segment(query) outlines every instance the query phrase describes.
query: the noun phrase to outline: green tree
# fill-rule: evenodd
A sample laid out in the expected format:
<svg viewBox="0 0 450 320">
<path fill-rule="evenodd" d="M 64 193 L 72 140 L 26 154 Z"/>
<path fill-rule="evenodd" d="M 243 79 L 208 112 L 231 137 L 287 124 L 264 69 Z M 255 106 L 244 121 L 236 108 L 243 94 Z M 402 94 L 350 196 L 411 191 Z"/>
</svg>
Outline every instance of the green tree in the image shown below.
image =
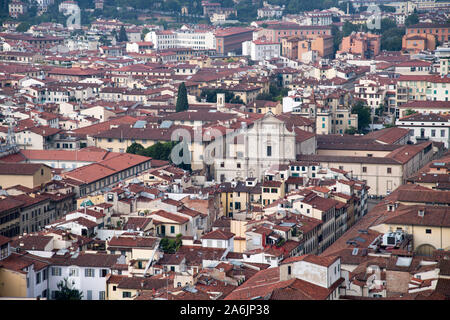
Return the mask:
<svg viewBox="0 0 450 320">
<path fill-rule="evenodd" d="M 394 12 L 396 11 L 395 7 L 392 6 L 378 5 L 381 11 L 384 12 Z"/>
<path fill-rule="evenodd" d="M 170 155 L 173 148 L 176 144 L 176 142 L 174 141 L 167 142 L 163 143 L 158 141 L 158 142 L 147 148 L 143 150 L 140 154 L 141 155 L 145 156 L 150 157 L 153 159 L 159 160 L 170 161 Z"/>
<path fill-rule="evenodd" d="M 230 103 L 235 104 L 244 104 L 244 101 L 238 96 L 234 96 L 231 100 L 230 98 Z"/>
<path fill-rule="evenodd" d="M 391 29 L 397 28 L 396 22 L 389 18 L 384 18 L 382 19 L 381 20 L 381 30 L 380 28 L 381 33 L 383 33 L 388 30 Z"/>
<path fill-rule="evenodd" d="M 68 279 L 64 277 L 64 280 L 60 281 L 57 285 L 58 291 L 55 292 L 55 300 L 81 300 L 83 296 L 82 292 L 76 289 L 73 289 L 74 282 L 71 283 L 73 284 L 69 284 Z"/>
<path fill-rule="evenodd" d="M 111 41 L 103 34 L 104 35 L 101 35 L 98 41 L 102 46 L 109 46 L 111 45 Z"/>
<path fill-rule="evenodd" d="M 133 143 L 127 147 L 126 152 L 127 153 L 135 154 L 140 155 L 142 155 L 145 148 L 140 144 L 135 142 Z"/>
<path fill-rule="evenodd" d="M 171 254 L 176 253 L 181 246 L 182 244 L 182 234 L 177 234 L 175 239 L 170 239 L 166 237 L 164 237 L 160 242 L 160 249 L 165 253 Z"/>
<path fill-rule="evenodd" d="M 122 25 L 119 32 L 117 40 L 119 42 L 126 42 L 128 41 L 128 37 L 127 36 L 126 31 L 123 25 Z"/>
<path fill-rule="evenodd" d="M 405 33 L 405 28 L 399 28 L 395 27 L 395 28 L 388 29 L 382 33 L 381 42 L 381 50 L 392 51 L 400 51 L 402 48 L 402 38 Z"/>
<path fill-rule="evenodd" d="M 143 30 L 142 29 L 141 40 L 145 40 L 145 38 L 146 34 L 150 32 L 151 31 L 147 28 L 145 28 Z"/>
<path fill-rule="evenodd" d="M 419 17 L 417 13 L 414 13 L 410 15 L 405 19 L 405 26 L 410 26 L 419 23 Z"/>
<path fill-rule="evenodd" d="M 406 111 L 405 109 L 405 116 L 409 116 L 410 115 L 415 114 L 418 112 L 411 109 L 407 109 Z"/>
<path fill-rule="evenodd" d="M 343 36 L 343 32 L 339 30 L 339 28 L 335 25 L 333 23 L 331 31 L 333 39 L 333 52 L 334 54 L 339 50 L 340 44 L 342 41 Z"/>
<path fill-rule="evenodd" d="M 276 247 L 280 247 L 284 245 L 286 242 L 287 241 L 283 238 L 279 238 L 275 244 Z"/>
<path fill-rule="evenodd" d="M 158 23 L 163 27 L 163 30 L 167 30 L 168 28 L 168 24 L 166 20 L 162 19 L 160 19 Z"/>
<path fill-rule="evenodd" d="M 349 36 L 352 32 L 356 32 L 360 30 L 361 30 L 362 27 L 359 25 L 350 23 L 349 21 L 345 21 L 345 22 L 342 28 L 343 36 L 344 37 L 345 37 Z"/>
<path fill-rule="evenodd" d="M 371 120 L 371 111 L 369 107 L 365 105 L 362 101 L 358 101 L 352 108 L 351 113 L 354 114 L 358 114 L 358 132 L 363 133 L 365 129 L 369 124 Z"/>
<path fill-rule="evenodd" d="M 350 127 L 346 129 L 344 133 L 346 134 L 355 135 L 353 134 L 357 133 L 357 128 L 356 128 L 352 126 L 350 126 Z"/>
<path fill-rule="evenodd" d="M 338 8 L 346 13 L 347 13 L 347 3 L 348 5 L 348 13 L 350 14 L 354 14 L 356 11 L 352 3 L 345 1 L 347 2 L 341 2 L 338 6 Z"/>
<path fill-rule="evenodd" d="M 9 14 L 9 6 L 8 8 L 9 1 L 7 0 L 0 0 L 0 18 L 8 18 Z"/>
<path fill-rule="evenodd" d="M 380 116 L 382 116 L 384 111 L 384 105 L 382 104 L 380 104 L 379 107 L 378 106 L 375 110 L 375 115 Z"/>
<path fill-rule="evenodd" d="M 237 16 L 237 20 L 244 22 L 250 22 L 257 18 L 257 9 L 263 5 L 255 5 L 252 0 L 241 0 L 236 6 Z"/>
<path fill-rule="evenodd" d="M 183 83 L 181 83 L 178 89 L 178 92 L 176 106 L 176 112 L 180 112 L 188 110 L 189 106 L 188 103 L 187 92 L 184 81 Z"/>
<path fill-rule="evenodd" d="M 24 32 L 28 31 L 31 26 L 31 24 L 27 22 L 23 22 L 19 24 L 16 29 L 17 32 Z"/>
<path fill-rule="evenodd" d="M 261 93 L 257 95 L 256 100 L 263 100 L 270 101 L 274 101 L 272 95 L 269 93 Z"/>
</svg>

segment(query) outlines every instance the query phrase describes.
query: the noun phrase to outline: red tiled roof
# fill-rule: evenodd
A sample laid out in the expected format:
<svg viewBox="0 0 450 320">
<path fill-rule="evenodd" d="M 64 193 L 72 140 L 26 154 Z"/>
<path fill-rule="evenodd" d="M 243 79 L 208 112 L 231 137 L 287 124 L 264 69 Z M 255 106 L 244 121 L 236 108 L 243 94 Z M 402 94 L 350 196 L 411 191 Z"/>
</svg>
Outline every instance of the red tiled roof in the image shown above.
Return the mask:
<svg viewBox="0 0 450 320">
<path fill-rule="evenodd" d="M 145 157 L 143 156 L 125 153 L 119 153 L 115 156 L 97 163 L 93 163 L 73 170 L 68 172 L 64 173 L 64 176 L 72 179 L 86 183 L 90 183 L 101 179 L 111 175 L 117 172 L 119 172 L 145 162 L 150 161 L 151 158 Z"/>
<path fill-rule="evenodd" d="M 430 62 L 419 60 L 411 60 L 407 61 L 401 62 L 396 65 L 396 67 L 415 67 L 413 66 L 419 67 L 423 67 L 423 66 L 427 67 L 432 65 L 432 63 Z"/>
<path fill-rule="evenodd" d="M 158 220 L 158 218 L 157 216 L 174 221 L 174 222 L 182 224 L 186 223 L 190 220 L 189 219 L 175 214 L 173 213 L 168 212 L 164 210 L 157 210 L 159 211 L 152 212 L 149 216 Z"/>
<path fill-rule="evenodd" d="M 397 81 L 427 81 L 433 83 L 448 83 L 450 82 L 450 78 L 446 77 L 442 77 L 439 75 L 400 75 L 400 76 Z"/>
<path fill-rule="evenodd" d="M 44 167 L 51 168 L 43 164 L 37 163 L 36 164 L 30 163 L 0 163 L 0 174 L 3 175 L 33 175 L 39 170 L 43 167 Z"/>
<path fill-rule="evenodd" d="M 2 235 L 0 235 L 0 247 L 12 241 L 13 240 L 9 238 Z"/>
<path fill-rule="evenodd" d="M 20 153 L 25 158 L 31 160 L 50 160 L 73 161 L 94 162 L 98 162 L 104 160 L 109 159 L 115 156 L 119 155 L 119 153 L 111 152 L 104 150 L 94 151 L 82 149 L 78 150 L 30 150 L 21 150 Z"/>
<path fill-rule="evenodd" d="M 236 235 L 233 233 L 229 232 L 218 229 L 217 230 L 210 232 L 202 237 L 202 239 L 210 239 L 225 240 L 229 240 L 229 239 L 234 237 Z"/>
<path fill-rule="evenodd" d="M 45 137 L 47 137 L 62 132 L 62 130 L 57 128 L 53 128 L 48 126 L 35 126 L 37 127 L 33 127 L 25 129 L 23 130 L 26 130 L 42 136 Z"/>
<path fill-rule="evenodd" d="M 278 267 L 261 270 L 258 272 L 241 285 L 231 292 L 224 300 L 249 300 L 253 298 L 262 297 L 268 296 L 272 291 L 276 289 L 284 286 L 288 283 L 294 282 L 291 280 L 280 282 L 280 268 Z"/>
<path fill-rule="evenodd" d="M 43 251 L 48 244 L 52 241 L 53 241 L 53 237 L 51 236 L 35 235 L 30 234 L 21 238 L 16 238 L 11 242 L 11 246 L 15 248 L 26 250 L 38 250 Z"/>
<path fill-rule="evenodd" d="M 138 230 L 136 229 L 144 230 L 146 226 L 147 226 L 150 224 L 151 220 L 150 218 L 140 217 L 130 217 L 124 226 L 124 230 L 132 229 L 133 230 Z"/>
<path fill-rule="evenodd" d="M 108 247 L 114 247 L 141 248 L 153 248 L 155 243 L 156 243 L 156 238 L 142 237 L 127 237 L 121 236 L 123 237 L 114 237 L 110 239 L 107 243 Z"/>
<path fill-rule="evenodd" d="M 428 109 L 438 108 L 447 109 L 447 111 L 450 107 L 450 101 L 410 101 L 408 102 L 403 104 L 399 106 L 399 108 L 404 109 L 427 108 Z"/>
<path fill-rule="evenodd" d="M 364 138 L 369 138 L 384 142 L 388 144 L 392 144 L 396 142 L 402 138 L 409 135 L 409 130 L 401 128 L 395 127 L 391 127 L 393 128 L 388 128 L 372 132 L 365 135 Z"/>
<path fill-rule="evenodd" d="M 24 206 L 25 202 L 18 199 L 14 199 L 9 197 L 2 199 L 0 199 L 0 212 L 4 212 L 5 211 L 20 208 L 23 204 Z"/>
<path fill-rule="evenodd" d="M 300 261 L 305 261 L 314 264 L 326 267 L 328 267 L 334 263 L 335 261 L 339 259 L 339 257 L 337 256 L 328 256 L 326 257 L 309 254 L 305 255 L 288 258 L 282 261 L 282 264 L 285 264 Z"/>
<path fill-rule="evenodd" d="M 88 135 L 92 136 L 94 135 L 111 129 L 111 126 L 115 125 L 126 124 L 134 124 L 137 120 L 136 118 L 129 116 L 124 116 L 112 119 L 111 119 L 107 121 L 74 130 L 73 131 L 75 134 L 80 135 Z"/>
<path fill-rule="evenodd" d="M 15 253 L 11 253 L 7 258 L 0 261 L 0 267 L 25 274 L 28 273 L 22 270 L 28 266 L 33 265 L 35 271 L 39 271 L 51 264 L 42 258 L 28 253 L 22 254 Z"/>
<path fill-rule="evenodd" d="M 299 279 L 296 279 L 292 282 L 285 286 L 275 289 L 271 295 L 269 300 L 326 300 L 336 289 L 344 280 L 344 278 L 340 278 L 329 288 L 325 288 L 314 284 L 310 282 Z"/>
</svg>

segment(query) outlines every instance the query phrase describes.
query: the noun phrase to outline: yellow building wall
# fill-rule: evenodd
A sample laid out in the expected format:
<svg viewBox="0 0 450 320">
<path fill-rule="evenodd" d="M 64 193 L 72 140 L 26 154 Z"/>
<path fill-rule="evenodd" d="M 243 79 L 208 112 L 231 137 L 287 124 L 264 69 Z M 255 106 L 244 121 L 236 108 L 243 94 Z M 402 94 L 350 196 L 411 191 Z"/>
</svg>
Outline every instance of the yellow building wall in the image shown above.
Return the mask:
<svg viewBox="0 0 450 320">
<path fill-rule="evenodd" d="M 153 254 L 153 250 L 132 248 L 132 259 L 145 260 L 147 260 L 151 258 Z"/>
<path fill-rule="evenodd" d="M 387 164 L 372 164 L 346 163 L 330 161 L 328 162 L 321 162 L 322 166 L 330 168 L 339 168 L 341 165 L 345 171 L 351 172 L 356 178 L 367 181 L 367 185 L 370 186 L 369 194 L 385 195 L 388 188 L 391 192 L 401 185 L 403 184 L 403 165 Z M 391 168 L 391 173 L 387 174 L 387 168 Z M 363 167 L 366 167 L 366 172 L 363 172 Z"/>
<path fill-rule="evenodd" d="M 247 200 L 248 194 L 247 192 L 243 192 L 237 193 L 239 192 L 233 192 L 233 196 L 232 200 L 233 204 L 233 209 L 234 211 L 239 211 L 246 210 L 247 208 Z M 241 204 L 241 208 L 240 210 L 234 210 L 235 204 L 234 206 L 235 201 L 236 202 L 240 202 Z"/>
<path fill-rule="evenodd" d="M 239 240 L 234 239 L 234 252 L 237 252 L 242 253 L 246 251 L 246 241 L 245 239 Z"/>
<path fill-rule="evenodd" d="M 33 176 L 29 175 L 0 175 L 0 185 L 3 189 L 11 187 L 11 186 L 20 185 L 30 188 L 33 188 L 50 181 L 52 177 L 51 169 L 43 166 L 44 174 L 42 176 L 39 169 Z"/>
<path fill-rule="evenodd" d="M 10 270 L 5 269 L 0 267 L 0 297 L 27 297 L 26 275 Z"/>
<path fill-rule="evenodd" d="M 105 202 L 104 195 L 102 194 L 103 195 L 89 196 L 82 198 L 77 199 L 77 205 L 76 203 L 77 208 L 80 208 L 81 204 L 85 201 L 91 200 L 90 201 L 95 205 L 97 205 Z"/>
<path fill-rule="evenodd" d="M 159 228 L 159 232 L 161 232 L 161 226 L 164 225 L 165 227 L 165 236 L 174 237 L 179 233 L 184 234 L 182 233 L 186 231 L 185 229 L 186 224 L 180 225 L 163 222 L 161 225 L 157 225 L 156 228 L 160 227 Z M 175 231 L 173 234 L 171 231 L 171 226 L 173 226 L 175 227 Z"/>
<path fill-rule="evenodd" d="M 267 107 L 269 106 L 263 107 L 252 107 L 253 111 L 253 113 L 265 114 L 270 111 L 271 112 L 276 115 L 281 114 L 282 112 L 282 104 L 278 104 L 274 107 Z M 261 110 L 261 112 L 258 112 L 258 110 Z"/>
<path fill-rule="evenodd" d="M 423 226 L 413 226 L 414 247 L 414 251 L 418 247 L 423 244 L 428 244 L 433 245 L 437 249 L 444 249 L 450 247 L 450 228 L 431 227 Z M 426 229 L 431 229 L 431 234 L 426 234 Z"/>
<path fill-rule="evenodd" d="M 51 180 L 52 176 L 51 168 L 46 166 L 42 166 L 41 169 L 41 170 L 39 170 L 35 173 L 33 178 L 34 182 L 34 187 L 39 186 L 42 184 L 49 182 Z M 42 170 L 43 170 L 43 174 L 41 174 L 41 171 Z"/>
<path fill-rule="evenodd" d="M 284 182 L 279 189 L 278 187 L 277 189 L 277 193 L 265 192 L 263 191 L 262 194 L 262 202 L 263 206 L 264 206 L 268 205 L 277 200 L 283 198 L 285 194 L 284 189 Z M 269 188 L 271 192 L 272 187 L 269 187 Z M 263 190 L 267 187 L 262 187 Z"/>
<path fill-rule="evenodd" d="M 418 182 L 414 182 L 415 185 L 417 185 L 431 189 L 434 189 L 432 188 L 436 187 L 436 183 L 430 183 Z"/>
<path fill-rule="evenodd" d="M 246 234 L 245 235 L 247 221 L 243 220 L 236 220 L 232 219 L 230 223 L 230 232 L 234 233 L 237 236 L 235 237 L 240 237 L 245 238 Z"/>
<path fill-rule="evenodd" d="M 448 250 L 450 247 L 450 228 L 446 228 L 426 226 L 396 225 L 398 224 L 382 224 L 370 228 L 374 230 L 382 233 L 386 233 L 390 231 L 395 231 L 400 228 L 407 233 L 413 235 L 414 249 L 415 250 L 420 246 L 424 244 L 428 244 L 433 246 L 437 249 L 441 249 Z M 426 229 L 431 229 L 431 234 L 426 234 Z"/>
<path fill-rule="evenodd" d="M 317 152 L 318 155 L 323 155 L 344 156 L 351 156 L 366 157 L 368 153 L 369 154 L 372 154 L 373 157 L 383 157 L 390 153 L 390 151 L 382 151 L 360 150 L 332 150 L 318 149 Z"/>
<path fill-rule="evenodd" d="M 125 153 L 127 148 L 127 147 L 131 145 L 132 144 L 131 140 L 126 140 L 126 139 L 119 143 L 119 139 L 114 139 L 110 142 L 109 143 L 107 139 L 103 138 L 99 141 L 98 137 L 96 140 L 95 138 L 95 146 L 105 149 L 113 149 L 110 151 L 115 152 L 120 152 L 120 149 L 123 149 Z M 150 140 L 146 140 L 145 143 L 141 140 L 137 140 L 134 142 L 141 144 L 145 148 L 152 146 L 155 142 L 156 141 Z"/>
<path fill-rule="evenodd" d="M 229 196 L 233 194 L 232 193 L 222 192 L 220 197 L 221 201 L 221 204 L 223 211 L 226 216 L 228 216 L 228 214 L 226 214 L 233 210 L 230 210 L 230 203 L 231 203 L 233 199 L 233 198 Z"/>
<path fill-rule="evenodd" d="M 107 285 L 107 292 L 108 292 L 106 300 L 133 300 L 136 295 L 137 291 L 138 290 L 128 289 L 124 289 L 116 288 L 116 291 L 113 291 L 113 286 L 117 286 L 117 284 L 115 283 L 111 283 Z M 129 292 L 131 292 L 131 298 L 123 298 L 123 293 L 124 291 Z"/>
<path fill-rule="evenodd" d="M 325 114 L 317 114 L 316 123 L 316 134 L 331 134 L 332 132 L 331 119 L 331 115 L 329 114 L 323 115 Z"/>
</svg>

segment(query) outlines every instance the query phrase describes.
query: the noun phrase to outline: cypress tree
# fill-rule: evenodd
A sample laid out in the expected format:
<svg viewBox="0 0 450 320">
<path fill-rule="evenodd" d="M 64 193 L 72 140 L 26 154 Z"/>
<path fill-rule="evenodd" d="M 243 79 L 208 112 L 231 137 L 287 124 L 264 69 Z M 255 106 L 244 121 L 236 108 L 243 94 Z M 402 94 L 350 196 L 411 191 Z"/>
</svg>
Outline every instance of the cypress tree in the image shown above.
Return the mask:
<svg viewBox="0 0 450 320">
<path fill-rule="evenodd" d="M 188 110 L 189 106 L 188 103 L 187 92 L 184 81 L 179 87 L 178 89 L 178 93 L 176 105 L 176 112 L 180 112 Z"/>
<path fill-rule="evenodd" d="M 124 26 L 121 26 L 118 37 L 118 42 L 127 42 L 128 40 L 128 39 Z"/>
</svg>

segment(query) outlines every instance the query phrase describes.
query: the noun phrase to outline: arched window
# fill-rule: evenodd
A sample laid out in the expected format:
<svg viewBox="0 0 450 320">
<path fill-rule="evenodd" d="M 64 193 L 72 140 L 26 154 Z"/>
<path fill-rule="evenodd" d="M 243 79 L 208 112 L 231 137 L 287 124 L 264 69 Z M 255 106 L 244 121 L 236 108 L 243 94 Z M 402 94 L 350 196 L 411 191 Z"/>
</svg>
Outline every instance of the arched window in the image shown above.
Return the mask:
<svg viewBox="0 0 450 320">
<path fill-rule="evenodd" d="M 417 255 L 426 256 L 432 256 L 433 252 L 437 249 L 435 247 L 429 244 L 423 244 L 416 248 L 416 253 Z"/>
</svg>

